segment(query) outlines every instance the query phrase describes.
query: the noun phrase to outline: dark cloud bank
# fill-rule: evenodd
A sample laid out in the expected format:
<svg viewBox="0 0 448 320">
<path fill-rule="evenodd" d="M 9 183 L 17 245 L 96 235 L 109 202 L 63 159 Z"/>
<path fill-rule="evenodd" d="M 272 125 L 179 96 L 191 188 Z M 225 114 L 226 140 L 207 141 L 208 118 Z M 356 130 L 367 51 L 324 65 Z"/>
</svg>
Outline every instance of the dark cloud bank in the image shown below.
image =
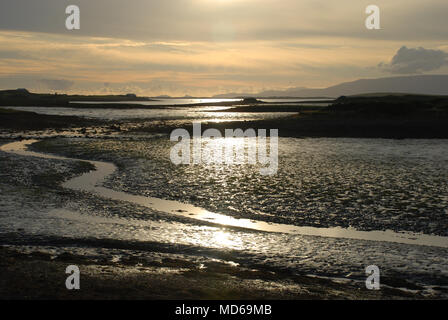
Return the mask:
<svg viewBox="0 0 448 320">
<path fill-rule="evenodd" d="M 426 49 L 422 47 L 414 48 L 407 48 L 406 46 L 402 46 L 397 52 L 389 64 L 381 63 L 378 66 L 384 71 L 395 74 L 416 74 L 440 69 L 443 65 L 448 65 L 448 53 L 441 50 Z"/>
</svg>

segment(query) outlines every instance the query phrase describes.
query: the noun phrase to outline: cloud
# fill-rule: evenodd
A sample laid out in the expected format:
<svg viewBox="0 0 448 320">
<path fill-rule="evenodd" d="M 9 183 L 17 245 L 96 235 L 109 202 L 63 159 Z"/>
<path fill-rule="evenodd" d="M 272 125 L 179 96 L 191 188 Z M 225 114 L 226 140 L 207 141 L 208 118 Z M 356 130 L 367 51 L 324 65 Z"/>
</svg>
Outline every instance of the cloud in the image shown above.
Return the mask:
<svg viewBox="0 0 448 320">
<path fill-rule="evenodd" d="M 429 71 L 433 71 L 438 69 L 445 65 L 448 65 L 448 53 L 441 50 L 426 49 L 422 47 L 414 48 L 407 48 L 406 46 L 402 46 L 394 56 L 389 64 L 385 63 L 380 63 L 379 68 L 387 72 L 398 74 L 406 74 L 421 73 Z"/>
<path fill-rule="evenodd" d="M 53 90 L 66 90 L 73 86 L 74 82 L 69 80 L 48 79 L 47 79 L 41 79 L 38 81 L 45 85 L 48 89 Z"/>
</svg>

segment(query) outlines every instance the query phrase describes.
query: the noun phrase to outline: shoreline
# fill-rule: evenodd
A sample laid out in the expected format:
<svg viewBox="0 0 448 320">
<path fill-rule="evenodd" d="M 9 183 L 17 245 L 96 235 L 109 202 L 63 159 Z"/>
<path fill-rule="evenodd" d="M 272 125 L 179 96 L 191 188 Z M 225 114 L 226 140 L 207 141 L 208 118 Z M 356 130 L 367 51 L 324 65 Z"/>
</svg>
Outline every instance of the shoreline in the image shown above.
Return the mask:
<svg viewBox="0 0 448 320">
<path fill-rule="evenodd" d="M 226 113 L 242 113 L 246 114 L 269 113 L 275 113 L 281 116 L 275 119 L 251 120 L 226 120 L 222 122 L 215 122 L 211 119 L 202 120 L 203 131 L 212 128 L 217 129 L 222 132 L 226 129 L 279 129 L 279 137 L 309 137 L 368 138 L 403 139 L 448 139 L 448 98 L 434 96 L 385 96 L 383 97 L 341 97 L 335 100 L 328 106 L 309 105 L 300 103 L 289 105 L 280 104 L 231 102 L 208 103 L 195 105 L 149 106 L 131 104 L 117 105 L 110 104 L 80 105 L 80 108 L 137 109 L 166 109 L 204 106 L 226 106 L 231 109 L 211 111 L 219 114 Z M 170 134 L 174 129 L 183 128 L 192 132 L 192 121 L 144 118 L 136 119 L 107 120 L 103 119 L 91 119 L 78 116 L 67 116 L 45 115 L 27 111 L 22 111 L 0 108 L 0 129 L 5 129 L 11 132 L 48 129 L 52 128 L 58 130 L 79 128 L 81 134 L 86 134 L 87 130 L 96 131 L 95 128 L 108 127 L 113 131 L 132 134 L 149 133 L 157 133 Z"/>
</svg>

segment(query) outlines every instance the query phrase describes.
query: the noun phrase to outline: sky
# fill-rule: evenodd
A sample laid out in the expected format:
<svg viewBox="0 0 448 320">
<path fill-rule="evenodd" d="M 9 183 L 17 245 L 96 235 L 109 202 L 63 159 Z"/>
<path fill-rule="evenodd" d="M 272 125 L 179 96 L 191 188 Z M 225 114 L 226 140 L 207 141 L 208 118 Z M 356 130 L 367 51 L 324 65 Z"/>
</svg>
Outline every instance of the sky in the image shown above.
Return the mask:
<svg viewBox="0 0 448 320">
<path fill-rule="evenodd" d="M 253 93 L 268 90 L 280 90 L 295 87 L 321 88 L 356 79 L 418 74 L 448 74 L 448 5 L 445 0 L 337 0 L 69 0 L 0 0 L 0 89 L 27 88 L 34 92 L 58 92 L 90 94 L 108 94 L 135 93 L 139 95 L 204 96 L 233 92 Z M 380 30 L 368 30 L 365 26 L 366 6 L 376 4 L 380 9 Z M 77 5 L 80 9 L 80 30 L 67 30 L 65 9 L 68 5 Z"/>
</svg>

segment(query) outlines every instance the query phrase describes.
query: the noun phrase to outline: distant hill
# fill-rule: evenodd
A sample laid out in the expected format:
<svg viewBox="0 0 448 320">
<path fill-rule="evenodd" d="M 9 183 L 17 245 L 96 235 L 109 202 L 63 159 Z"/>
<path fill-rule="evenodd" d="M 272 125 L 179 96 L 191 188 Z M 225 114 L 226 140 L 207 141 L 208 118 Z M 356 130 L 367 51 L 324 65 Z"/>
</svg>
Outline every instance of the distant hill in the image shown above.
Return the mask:
<svg viewBox="0 0 448 320">
<path fill-rule="evenodd" d="M 373 79 L 362 79 L 350 82 L 343 83 L 323 89 L 313 89 L 300 87 L 296 88 L 292 88 L 282 91 L 265 91 L 255 94 L 233 93 L 217 95 L 213 97 L 215 98 L 252 97 L 264 98 L 273 97 L 338 97 L 344 95 L 374 94 L 377 93 L 395 93 L 416 94 L 439 95 L 448 95 L 448 75 L 420 75 L 416 76 L 392 77 Z"/>
</svg>

